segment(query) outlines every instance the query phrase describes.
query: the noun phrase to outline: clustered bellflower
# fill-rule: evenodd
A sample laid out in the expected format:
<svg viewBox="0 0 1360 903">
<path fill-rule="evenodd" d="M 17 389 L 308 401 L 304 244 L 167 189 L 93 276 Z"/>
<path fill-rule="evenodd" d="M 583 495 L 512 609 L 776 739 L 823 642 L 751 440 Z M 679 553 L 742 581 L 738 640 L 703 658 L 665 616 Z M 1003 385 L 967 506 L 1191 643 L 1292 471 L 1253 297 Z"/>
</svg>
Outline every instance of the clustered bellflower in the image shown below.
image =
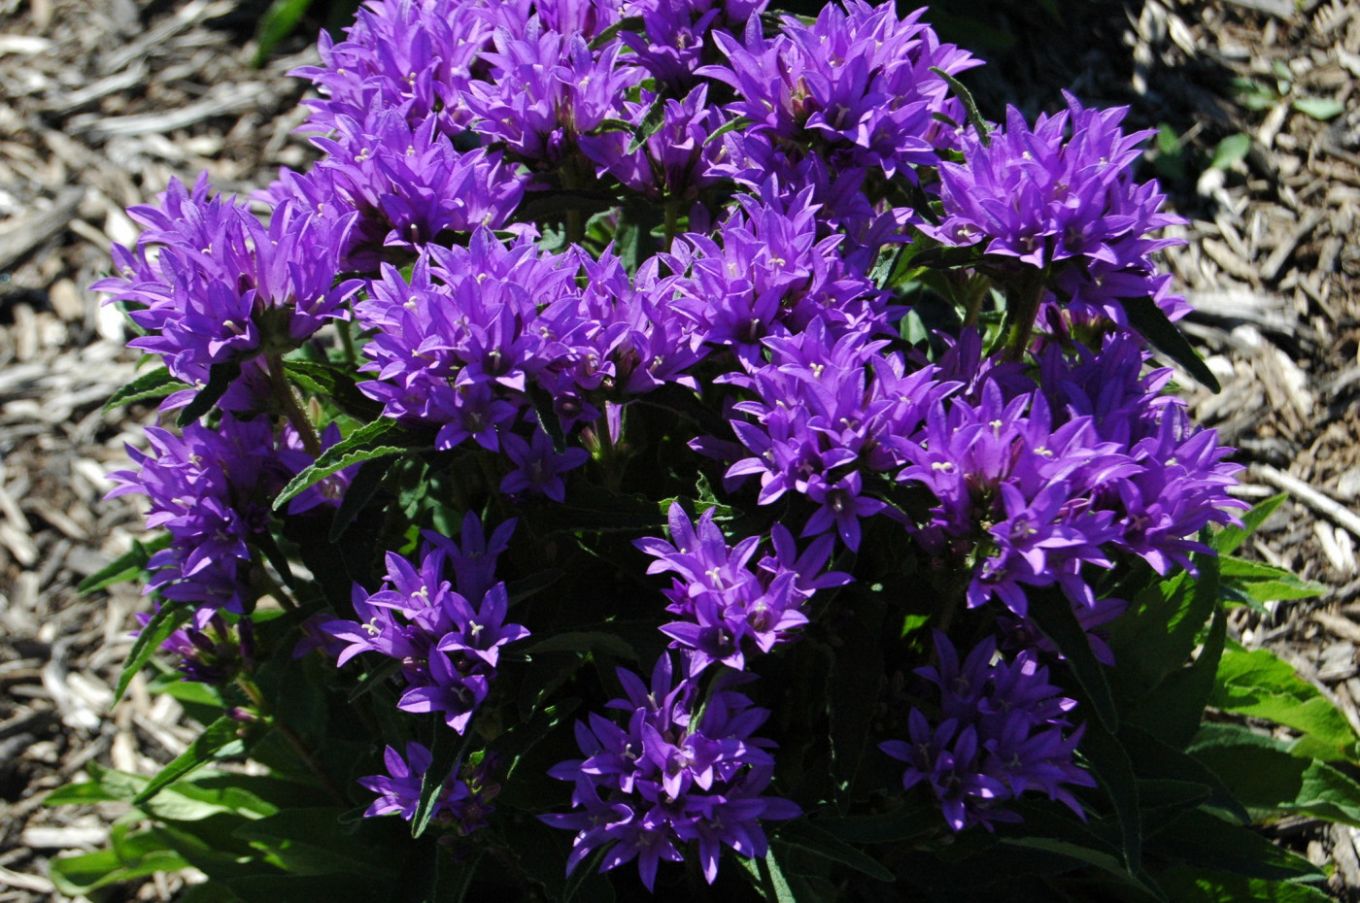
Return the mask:
<svg viewBox="0 0 1360 903">
<path fill-rule="evenodd" d="M 1069 606 L 1102 663 L 1113 659 L 1101 633 L 1128 605 L 1097 592 L 1101 575 L 1140 561 L 1162 576 L 1193 565 L 1202 529 L 1234 520 L 1232 451 L 1194 423 L 1132 325 L 1129 304 L 1148 300 L 1172 320 L 1189 309 L 1153 259 L 1175 224 L 1159 186 L 1132 173 L 1148 132 L 1124 132 L 1125 109 L 1090 109 L 1066 95 L 1066 109 L 1030 122 L 1012 108 L 997 126 L 969 120 L 952 80 L 982 62 L 938 37 L 923 13 L 855 0 L 827 4 L 814 20 L 768 12 L 764 0 L 368 0 L 341 37 L 321 36 L 318 62 L 295 71 L 315 87 L 305 128 L 321 159 L 245 200 L 173 181 L 156 204 L 131 211 L 145 231 L 99 285 L 143 333 L 131 342 L 191 388 L 167 396 L 162 412 L 182 411 L 205 386 L 225 387 L 212 410 L 178 430 L 155 426 L 110 495 L 145 495 L 148 525 L 169 537 L 148 562 L 157 603 L 191 606 L 195 619 L 163 644 L 188 679 L 221 683 L 254 668 L 249 610 L 292 518 L 324 517 L 362 488 L 386 503 L 385 578 L 309 620 L 297 655 L 319 647 L 341 668 L 358 659 L 391 663 L 399 711 L 424 716 L 481 748 L 440 787 L 433 820 L 466 835 L 493 820 L 494 741 L 497 680 L 519 667 L 534 618 L 511 603 L 507 551 L 547 540 L 531 519 L 551 506 L 611 503 L 628 466 L 657 466 L 660 480 L 701 471 L 714 498 L 667 497 L 665 531 L 637 527 L 621 548 L 658 591 L 627 602 L 653 614 L 664 645 L 649 683 L 620 668 L 622 694 L 575 726 L 580 755 L 548 772 L 571 786 L 570 809 L 541 817 L 574 834 L 569 871 L 600 850 L 605 872 L 634 860 L 648 889 L 663 863 L 695 856 L 711 884 L 724 848 L 750 858 L 767 853 L 766 823 L 798 817 L 799 806 L 779 796 L 775 743 L 755 735 L 770 714 L 739 689 L 803 635 L 835 632 L 840 594 L 867 591 L 910 559 L 938 619 L 979 627 L 964 658 L 941 632 L 911 707 L 891 713 L 883 753 L 904 764 L 903 790 L 935 800 L 950 831 L 1017 821 L 1012 801 L 1039 792 L 1082 815 L 1081 792 L 1095 783 L 1074 757 L 1084 732 L 1075 705 L 1048 677 L 1058 653 L 1031 619 L 1031 601 L 1045 594 Z M 331 474 L 274 511 L 281 488 L 344 438 L 365 409 L 417 444 L 421 464 L 444 463 L 462 524 L 429 517 L 425 498 L 385 500 L 397 479 L 358 486 L 354 467 Z M 969 324 L 907 342 L 916 324 L 897 260 L 929 267 L 937 248 L 969 262 L 955 273 L 1031 316 L 1004 355 Z M 413 818 L 433 757 L 427 744 L 374 741 L 387 772 L 359 780 L 375 798 L 365 814 Z M 660 438 L 635 429 L 647 407 L 686 411 Z M 354 381 L 342 412 L 317 418 L 330 379 Z M 478 514 L 509 506 L 523 515 L 489 527 Z"/>
</svg>

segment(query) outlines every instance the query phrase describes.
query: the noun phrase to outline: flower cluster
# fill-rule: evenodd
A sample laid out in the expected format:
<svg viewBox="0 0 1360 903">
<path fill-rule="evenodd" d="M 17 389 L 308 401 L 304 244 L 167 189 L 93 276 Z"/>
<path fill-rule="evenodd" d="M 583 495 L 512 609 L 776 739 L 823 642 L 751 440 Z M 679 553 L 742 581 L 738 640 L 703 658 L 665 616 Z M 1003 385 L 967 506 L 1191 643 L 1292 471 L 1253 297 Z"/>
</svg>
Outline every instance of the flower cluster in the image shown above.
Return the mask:
<svg viewBox="0 0 1360 903">
<path fill-rule="evenodd" d="M 1158 296 L 1170 313 L 1184 302 L 1164 297 L 1165 278 L 1158 278 L 1150 254 L 1178 241 L 1152 236 L 1167 226 L 1184 221 L 1161 210 L 1165 197 L 1155 182 L 1135 183 L 1129 171 L 1150 131 L 1125 134 L 1120 127 L 1128 108 L 1089 109 L 1067 94 L 1068 109 L 1051 116 L 1041 115 L 1031 129 L 1016 109 L 1007 109 L 1005 127 L 984 135 L 972 130 L 962 137 L 963 163 L 940 163 L 940 194 L 945 216 L 938 225 L 923 225 L 921 230 L 946 243 L 958 245 L 983 244 L 986 255 L 1015 261 L 1019 265 L 1060 273 L 1058 288 L 1080 309 L 1099 312 L 1128 327 L 1120 298 Z"/>
<path fill-rule="evenodd" d="M 386 556 L 388 570 L 382 589 L 371 594 L 356 584 L 351 602 L 359 621 L 336 619 L 319 626 L 336 641 L 338 667 L 362 653 L 376 653 L 400 663 L 400 674 L 405 687 L 396 707 L 408 713 L 438 713 L 449 727 L 461 735 L 488 694 L 505 645 L 524 639 L 530 632 L 522 625 L 504 622 L 510 601 L 504 583 L 487 584 L 496 558 L 509 536 L 504 525 L 493 533 L 489 547 L 480 523 L 473 516 L 464 522 L 463 546 L 436 534 L 427 534 L 428 543 L 418 567 L 393 552 Z M 445 576 L 449 569 L 457 575 L 458 591 Z"/>
<path fill-rule="evenodd" d="M 665 595 L 671 601 L 666 610 L 682 618 L 659 628 L 678 646 L 687 650 L 691 677 L 715 662 L 742 671 L 751 647 L 765 654 L 808 621 L 800 606 L 817 590 L 850 583 L 850 575 L 825 569 L 833 547 L 829 536 L 812 541 L 800 556 L 794 538 L 784 526 L 775 524 L 770 535 L 773 554 L 764 556 L 753 570 L 749 565 L 763 539 L 758 536 L 748 537 L 730 547 L 715 522 L 714 508 L 704 512 L 697 523 L 691 522 L 677 502 L 669 510 L 670 543 L 656 538 L 639 540 L 636 547 L 656 559 L 648 569 L 649 574 L 670 572 L 677 575 Z"/>
<path fill-rule="evenodd" d="M 229 624 L 220 612 L 215 611 L 206 617 L 206 623 L 200 628 L 194 625 L 173 630 L 160 645 L 161 651 L 174 658 L 176 670 L 188 681 L 219 685 L 230 682 L 242 668 L 249 668 L 254 657 L 253 622 L 247 618 L 239 618 L 235 624 Z M 135 616 L 140 628 L 137 633 L 145 630 L 160 610 L 159 605 L 155 612 L 138 612 Z"/>
<path fill-rule="evenodd" d="M 134 249 L 113 248 L 118 275 L 99 281 L 92 287 L 131 307 L 129 317 L 148 334 L 132 340 L 129 345 L 161 356 L 173 375 L 192 384 L 204 385 L 214 364 L 245 360 L 260 351 L 289 348 L 316 332 L 361 287 L 357 280 L 337 280 L 339 253 L 353 224 L 353 216 L 321 218 L 292 203 L 282 203 L 274 207 L 267 226 L 260 223 L 241 200 L 212 194 L 205 174 L 191 191 L 173 180 L 157 207 L 133 207 L 128 213 L 145 228 Z"/>
<path fill-rule="evenodd" d="M 252 554 L 249 542 L 252 536 L 267 528 L 269 487 L 277 487 L 286 475 L 280 472 L 270 424 L 264 419 L 242 421 L 225 415 L 216 430 L 192 423 L 179 436 L 163 428 L 147 428 L 150 452 L 127 449 L 137 469 L 109 474 L 116 486 L 107 497 L 136 493 L 148 497 L 147 527 L 166 530 L 171 544 L 152 555 L 147 565 L 151 573 L 147 588 L 165 598 L 197 606 L 203 623 L 219 608 L 241 613 Z"/>
<path fill-rule="evenodd" d="M 576 726 L 576 740 L 585 759 L 562 762 L 548 771 L 553 778 L 573 782 L 572 804 L 579 812 L 541 816 L 551 826 L 577 831 L 567 869 L 573 870 L 596 849 L 607 848 L 600 869 L 606 871 L 636 859 L 643 883 L 651 890 L 660 861 L 683 862 L 682 845 L 695 844 L 706 881 L 714 882 L 723 845 L 747 857 L 764 857 L 768 844 L 760 822 L 797 817 L 800 809 L 788 800 L 764 795 L 773 775 L 772 742 L 752 735 L 770 714 L 727 683 L 712 685 L 703 699 L 693 679 L 674 680 L 672 659 L 666 653 L 656 663 L 649 688 L 636 674 L 621 668 L 617 673 L 625 695 L 607 705 L 628 714 L 626 729 L 596 713 Z"/>
<path fill-rule="evenodd" d="M 860 0 L 851 0 L 842 6 L 827 4 L 812 24 L 784 15 L 778 36 L 765 37 L 757 19 L 749 19 L 742 38 L 720 32 L 713 36 L 729 62 L 703 71 L 735 88 L 739 98 L 730 105 L 733 112 L 750 120 L 757 131 L 796 141 L 806 141 L 843 167 L 878 167 L 885 175 L 908 174 L 911 166 L 938 164 L 937 148 L 953 146 L 952 131 L 942 128 L 940 120 L 962 122 L 964 110 L 936 69 L 953 75 L 982 64 L 966 52 L 940 41 L 922 20 L 923 8 L 900 19 L 891 3 L 874 7 Z"/>
<path fill-rule="evenodd" d="M 909 741 L 891 740 L 879 744 L 884 753 L 908 765 L 901 780 L 908 791 L 920 783 L 929 787 L 940 804 L 945 820 L 954 832 L 977 823 L 991 830 L 994 824 L 1020 820 L 1003 804 L 1030 791 L 1041 791 L 1084 817 L 1083 809 L 1068 787 L 1096 787 L 1090 774 L 1073 763 L 1072 758 L 1084 728 L 1073 729 L 1069 717 L 1076 703 L 1059 695 L 1061 689 L 1048 683 L 1048 672 L 1030 651 L 1022 651 L 1010 662 L 996 659 L 996 641 L 990 638 L 975 646 L 961 664 L 953 645 L 943 633 L 935 633 L 936 665 L 919 668 L 915 672 L 938 689 L 938 717 L 933 720 L 919 709 L 910 710 L 908 725 Z"/>
</svg>

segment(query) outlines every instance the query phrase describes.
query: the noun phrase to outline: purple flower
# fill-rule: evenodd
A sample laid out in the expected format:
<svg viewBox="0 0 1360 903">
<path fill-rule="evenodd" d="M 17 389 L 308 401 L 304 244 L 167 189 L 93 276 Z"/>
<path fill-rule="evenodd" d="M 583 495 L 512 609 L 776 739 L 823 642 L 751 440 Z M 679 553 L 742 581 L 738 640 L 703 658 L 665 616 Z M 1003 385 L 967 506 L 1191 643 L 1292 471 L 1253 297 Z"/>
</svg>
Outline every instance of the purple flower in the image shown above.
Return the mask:
<svg viewBox="0 0 1360 903">
<path fill-rule="evenodd" d="M 502 479 L 500 486 L 501 491 L 507 493 L 534 492 L 560 503 L 565 501 L 565 488 L 561 474 L 581 466 L 590 458 L 584 449 L 572 447 L 557 453 L 550 437 L 540 429 L 535 431 L 529 443 L 514 433 L 506 433 L 502 439 L 507 454 L 515 468 Z"/>
<path fill-rule="evenodd" d="M 474 116 L 473 126 L 483 139 L 534 166 L 556 166 L 573 150 L 577 137 L 593 131 L 620 107 L 625 90 L 639 82 L 641 71 L 620 57 L 621 44 L 612 43 L 595 54 L 580 34 L 567 35 L 540 27 L 533 19 L 517 34 L 500 27 L 492 34 L 493 49 L 484 52 L 481 59 L 490 67 L 489 79 L 473 81 L 464 100 Z"/>
<path fill-rule="evenodd" d="M 852 471 L 833 484 L 819 474 L 809 479 L 807 489 L 808 497 L 821 506 L 808 521 L 803 530 L 803 536 L 813 536 L 834 529 L 850 551 L 857 551 L 860 543 L 860 519 L 874 515 L 886 507 L 885 503 L 873 498 L 861 496 L 862 479 L 859 473 Z"/>
<path fill-rule="evenodd" d="M 129 345 L 161 356 L 174 376 L 195 385 L 205 385 L 214 364 L 243 360 L 264 349 L 289 348 L 314 334 L 328 318 L 345 315 L 341 307 L 361 286 L 356 280 L 336 280 L 339 253 L 353 224 L 353 217 L 318 217 L 289 201 L 276 206 L 266 227 L 235 197 L 211 196 L 206 175 L 200 178 L 191 193 L 174 179 L 156 206 L 133 207 L 128 214 L 146 228 L 133 249 L 113 248 L 118 275 L 94 283 L 93 289 L 111 295 L 110 300 L 132 304 L 129 317 L 148 334 L 132 340 Z"/>
<path fill-rule="evenodd" d="M 654 102 L 663 102 L 661 126 L 634 152 L 627 152 L 634 138 L 631 132 L 613 130 L 597 135 L 584 135 L 578 138 L 582 152 L 595 164 L 597 175 L 610 175 L 625 187 L 653 200 L 680 200 L 690 202 L 697 200 L 699 190 L 720 180 L 709 171 L 722 145 L 707 142 L 709 135 L 722 125 L 723 118 L 719 112 L 706 106 L 707 85 L 699 85 L 680 100 L 658 98 L 644 91 L 640 102 L 624 101 L 621 119 L 637 128 L 643 124 Z"/>
<path fill-rule="evenodd" d="M 495 583 L 495 571 L 498 560 L 509 548 L 509 542 L 517 523 L 515 517 L 502 522 L 488 535 L 479 517 L 470 511 L 464 515 L 457 541 L 430 531 L 422 534 L 427 541 L 444 550 L 454 574 L 455 586 L 459 594 L 469 599 L 484 597 Z"/>
<path fill-rule="evenodd" d="M 906 791 L 923 784 L 931 789 L 951 830 L 958 831 L 978 823 L 991 830 L 994 823 L 1020 821 L 1019 816 L 1005 807 L 1005 803 L 1035 789 L 1064 804 L 1084 819 L 1084 809 L 1068 787 L 1095 787 L 1095 779 L 1073 762 L 1073 754 L 1084 729 L 1072 729 L 1068 717 L 1076 702 L 1058 695 L 1061 689 L 1047 682 L 1047 671 L 1030 651 L 1021 651 L 1011 662 L 993 661 L 997 643 L 991 637 L 972 650 L 961 667 L 954 647 L 942 632 L 934 633 L 938 664 L 915 671 L 938 689 L 940 718 L 933 723 L 921 710 L 912 708 L 908 716 L 909 741 L 891 740 L 879 744 L 882 752 L 908 765 L 901 780 Z"/>
<path fill-rule="evenodd" d="M 921 224 L 922 231 L 949 245 L 981 245 L 988 256 L 998 261 L 1055 271 L 1059 292 L 1077 304 L 1079 310 L 1104 312 L 1126 329 L 1129 325 L 1119 298 L 1161 296 L 1159 302 L 1169 313 L 1180 313 L 1184 302 L 1166 295 L 1166 280 L 1157 278 L 1152 253 L 1179 240 L 1153 237 L 1162 228 L 1184 221 L 1161 210 L 1165 198 L 1156 182 L 1135 183 L 1130 171 L 1150 130 L 1125 135 L 1120 127 L 1128 108 L 1086 109 L 1071 94 L 1064 94 L 1069 108 L 1052 116 L 1041 115 L 1031 129 L 1017 110 L 1008 107 L 1005 126 L 984 137 L 971 130 L 962 137 L 963 162 L 940 164 L 940 195 L 946 217 L 937 225 Z"/>
<path fill-rule="evenodd" d="M 323 97 L 302 102 L 313 109 L 310 124 L 323 132 L 336 128 L 340 117 L 361 118 L 372 109 L 395 110 L 413 124 L 437 113 L 441 129 L 450 135 L 466 125 L 468 117 L 464 98 L 471 69 L 486 44 L 491 28 L 485 17 L 477 14 L 482 4 L 465 0 L 385 0 L 362 5 L 342 41 L 337 42 L 323 29 L 318 43 L 321 65 L 300 67 L 290 74 L 310 80 Z"/>
<path fill-rule="evenodd" d="M 764 36 L 758 19 L 749 19 L 743 41 L 717 31 L 713 38 L 728 59 L 727 65 L 706 67 L 699 72 L 734 87 L 738 99 L 729 105 L 732 113 L 743 116 L 771 135 L 808 143 L 823 142 L 843 152 L 850 167 L 877 166 L 890 177 L 915 165 L 935 165 L 938 148 L 954 146 L 953 131 L 944 128 L 939 120 L 962 122 L 962 104 L 950 97 L 948 84 L 931 69 L 938 68 L 954 76 L 981 63 L 953 45 L 941 44 L 932 29 L 919 21 L 924 9 L 900 19 L 891 3 L 875 7 L 851 0 L 842 6 L 827 4 L 811 25 L 787 14 L 782 18 L 780 33 L 772 38 Z"/>
<path fill-rule="evenodd" d="M 406 822 L 412 820 L 419 805 L 423 780 L 432 763 L 433 757 L 429 748 L 413 740 L 407 744 L 405 758 L 392 746 L 385 747 L 383 759 L 388 773 L 359 778 L 358 783 L 367 790 L 378 795 L 364 812 L 364 817 L 377 817 L 398 813 Z M 466 835 L 485 827 L 487 818 L 493 810 L 491 803 L 500 788 L 490 781 L 488 763 L 485 759 L 479 766 L 465 769 L 462 777 L 450 774 L 436 802 L 431 818 L 435 823 L 455 828 L 461 834 Z"/>
<path fill-rule="evenodd" d="M 168 599 L 190 603 L 207 612 L 221 607 L 239 613 L 246 598 L 251 538 L 268 528 L 268 501 L 287 476 L 275 452 L 271 426 L 266 419 L 243 421 L 224 415 L 216 431 L 196 422 L 188 425 L 181 436 L 157 427 L 148 427 L 149 452 L 127 448 L 137 469 L 110 473 L 115 486 L 107 498 L 137 493 L 148 498 L 147 528 L 166 530 L 172 543 L 150 556 L 147 592 L 157 592 Z"/>
<path fill-rule="evenodd" d="M 449 728 L 465 734 L 470 720 L 488 695 L 502 647 L 530 636 L 525 626 L 504 622 L 509 603 L 504 584 L 497 583 L 487 588 L 477 609 L 449 583 L 445 575 L 451 563 L 455 569 L 481 546 L 482 528 L 465 520 L 462 549 L 444 538 L 434 538 L 426 547 L 417 567 L 396 553 L 387 554 L 387 573 L 383 586 L 372 594 L 355 585 L 352 602 L 358 620 L 336 619 L 319 625 L 320 631 L 340 642 L 337 667 L 359 654 L 376 653 L 400 663 L 405 689 L 396 707 L 411 713 L 440 713 Z M 484 561 L 460 585 L 471 588 L 487 578 Z M 492 549 L 509 538 L 504 525 L 493 533 Z M 494 564 L 495 551 L 483 552 Z"/>
<path fill-rule="evenodd" d="M 779 643 L 788 641 L 808 621 L 801 609 L 816 589 L 849 583 L 849 575 L 824 571 L 831 549 L 830 543 L 816 540 L 800 556 L 789 531 L 777 525 L 772 533 L 776 554 L 762 558 L 755 569 L 750 566 L 763 537 L 749 536 L 730 547 L 714 520 L 714 509 L 708 510 L 693 524 L 677 502 L 669 508 L 670 543 L 653 537 L 636 541 L 637 548 L 656 559 L 648 568 L 649 575 L 669 572 L 678 575 L 664 595 L 671 601 L 666 610 L 681 617 L 659 628 L 676 646 L 690 650 L 689 663 L 693 676 L 716 661 L 739 670 L 745 668 L 745 658 L 751 647 L 764 654 Z"/>
<path fill-rule="evenodd" d="M 496 668 L 499 662 L 500 647 L 527 637 L 530 632 L 520 624 L 504 624 L 509 602 L 505 584 L 499 583 L 487 591 L 479 609 L 474 612 L 468 607 L 451 631 L 443 636 L 436 647 L 441 651 L 459 653 L 469 658 L 479 659 L 492 669 Z"/>
<path fill-rule="evenodd" d="M 576 737 L 584 759 L 559 763 L 549 771 L 550 777 L 573 782 L 573 812 L 540 816 L 547 825 L 577 831 L 568 865 L 569 874 L 596 849 L 607 848 L 600 871 L 611 870 L 636 858 L 642 883 L 651 891 L 660 861 L 683 862 L 682 848 L 694 842 L 706 880 L 714 882 L 723 844 L 750 858 L 764 856 L 768 844 L 760 821 L 795 818 L 800 809 L 788 800 L 764 795 L 773 774 L 772 742 L 752 735 L 768 717 L 768 710 L 753 707 L 747 696 L 731 689 L 732 679 L 719 683 L 710 690 L 701 715 L 695 712 L 701 698 L 692 677 L 674 681 L 670 654 L 661 656 L 654 668 L 650 687 L 631 671 L 617 671 L 626 695 L 607 704 L 628 714 L 626 729 L 595 713 L 576 725 Z"/>
<path fill-rule="evenodd" d="M 767 5 L 767 0 L 637 0 L 630 4 L 632 14 L 642 16 L 642 32 L 623 30 L 619 37 L 652 76 L 672 89 L 682 91 L 691 86 L 711 44 L 710 32 L 716 29 L 741 31 L 749 20 L 757 18 Z"/>
</svg>

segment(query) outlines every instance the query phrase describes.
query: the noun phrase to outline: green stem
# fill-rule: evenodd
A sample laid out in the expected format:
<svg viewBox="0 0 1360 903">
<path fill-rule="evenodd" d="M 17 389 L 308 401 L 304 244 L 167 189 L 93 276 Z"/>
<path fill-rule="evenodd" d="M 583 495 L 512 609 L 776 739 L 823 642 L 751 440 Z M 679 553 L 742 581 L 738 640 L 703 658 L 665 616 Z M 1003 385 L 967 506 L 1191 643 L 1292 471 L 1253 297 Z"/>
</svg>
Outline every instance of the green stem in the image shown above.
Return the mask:
<svg viewBox="0 0 1360 903">
<path fill-rule="evenodd" d="M 289 421 L 297 432 L 307 452 L 315 458 L 321 454 L 321 445 L 314 427 L 300 406 L 297 396 L 286 378 L 281 354 L 276 352 L 268 354 L 268 368 L 271 385 L 275 395 Z"/>
<path fill-rule="evenodd" d="M 352 323 L 348 320 L 340 320 L 337 324 L 337 328 L 346 362 L 352 365 L 357 364 L 357 355 L 352 333 Z"/>
<path fill-rule="evenodd" d="M 243 674 L 237 676 L 237 683 L 262 717 L 267 718 L 271 726 L 277 729 L 303 762 L 322 784 L 327 792 L 341 805 L 345 805 L 348 799 L 325 771 L 299 735 L 289 726 L 272 714 L 269 706 L 258 686 L 250 677 Z"/>
<path fill-rule="evenodd" d="M 678 219 L 678 201 L 672 198 L 667 200 L 664 207 L 664 237 L 665 249 L 669 251 L 676 233 Z"/>
<path fill-rule="evenodd" d="M 1035 320 L 1041 299 L 1047 283 L 1048 270 L 1046 269 L 1022 280 L 1016 293 L 1018 297 L 1014 306 L 1008 308 L 1007 320 L 1010 327 L 1007 354 L 1008 359 L 1014 361 L 1022 360 L 1031 339 Z"/>
</svg>

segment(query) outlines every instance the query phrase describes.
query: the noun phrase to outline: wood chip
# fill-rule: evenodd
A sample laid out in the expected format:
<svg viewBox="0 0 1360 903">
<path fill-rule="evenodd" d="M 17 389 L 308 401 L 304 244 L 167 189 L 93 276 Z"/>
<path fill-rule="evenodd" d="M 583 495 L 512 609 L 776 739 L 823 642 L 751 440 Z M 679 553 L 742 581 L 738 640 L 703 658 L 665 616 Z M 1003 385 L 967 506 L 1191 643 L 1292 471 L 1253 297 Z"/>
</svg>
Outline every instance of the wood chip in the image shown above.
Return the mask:
<svg viewBox="0 0 1360 903">
<path fill-rule="evenodd" d="M 1360 537 L 1360 516 L 1353 511 L 1302 481 L 1269 465 L 1258 465 L 1253 468 L 1254 473 L 1262 480 L 1292 495 L 1297 499 L 1352 533 L 1355 537 Z"/>
<path fill-rule="evenodd" d="M 84 188 L 72 187 L 62 191 L 52 203 L 45 208 L 36 210 L 5 226 L 0 231 L 0 271 L 7 270 L 28 253 L 61 232 L 73 218 L 85 194 Z"/>
</svg>

